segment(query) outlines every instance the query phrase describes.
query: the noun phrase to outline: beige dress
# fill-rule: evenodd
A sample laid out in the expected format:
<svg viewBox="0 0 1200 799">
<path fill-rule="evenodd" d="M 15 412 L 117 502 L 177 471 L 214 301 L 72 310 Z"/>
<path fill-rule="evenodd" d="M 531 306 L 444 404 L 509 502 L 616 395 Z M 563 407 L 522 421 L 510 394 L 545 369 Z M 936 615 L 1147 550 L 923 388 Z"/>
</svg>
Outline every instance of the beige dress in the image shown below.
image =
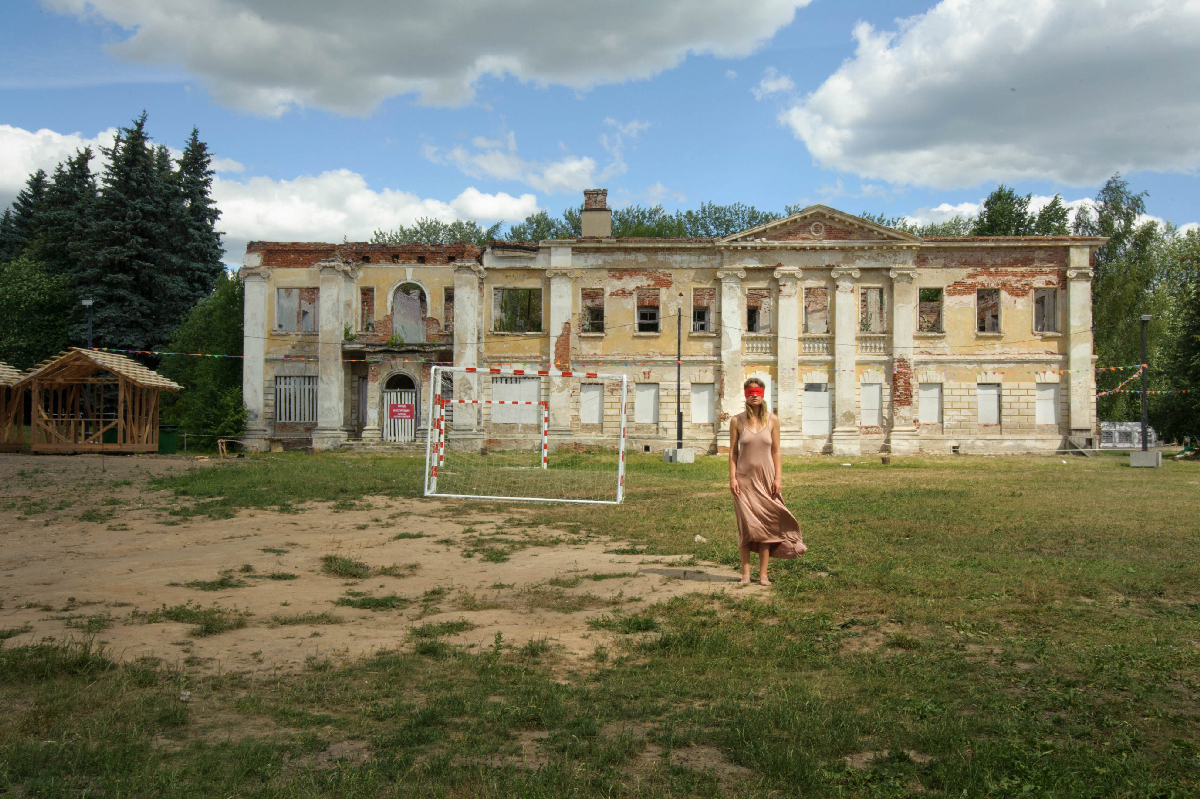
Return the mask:
<svg viewBox="0 0 1200 799">
<path fill-rule="evenodd" d="M 772 435 L 769 421 L 761 430 L 753 431 L 747 422 L 746 413 L 738 414 L 739 431 L 736 475 L 740 493 L 735 499 L 739 547 L 746 547 L 755 552 L 766 546 L 771 557 L 789 559 L 797 558 L 803 555 L 807 548 L 802 539 L 798 522 L 784 504 L 781 497 L 773 493 L 775 472 L 772 454 Z"/>
</svg>

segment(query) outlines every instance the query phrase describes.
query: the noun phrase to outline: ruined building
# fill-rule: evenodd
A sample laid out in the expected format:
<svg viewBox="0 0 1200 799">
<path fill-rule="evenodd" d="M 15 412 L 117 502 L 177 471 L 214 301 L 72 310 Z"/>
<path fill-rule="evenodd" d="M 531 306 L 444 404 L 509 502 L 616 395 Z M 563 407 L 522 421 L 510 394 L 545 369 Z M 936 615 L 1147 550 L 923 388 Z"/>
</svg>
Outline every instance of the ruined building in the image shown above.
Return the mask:
<svg viewBox="0 0 1200 799">
<path fill-rule="evenodd" d="M 252 242 L 245 255 L 245 399 L 249 412 L 247 437 L 268 447 L 422 439 L 431 361 L 465 365 L 550 364 L 564 370 L 618 372 L 629 375 L 629 446 L 657 450 L 674 445 L 676 407 L 683 406 L 685 446 L 715 452 L 727 444 L 727 420 L 743 408 L 742 382 L 752 374 L 765 380 L 772 409 L 780 416 L 784 451 L 849 455 L 876 452 L 1029 452 L 1097 444 L 1090 302 L 1093 254 L 1105 239 L 1076 237 L 924 239 L 819 205 L 721 239 L 613 238 L 604 190 L 585 191 L 582 238 L 535 242 L 445 246 Z M 572 381 L 569 390 L 539 389 L 550 404 L 550 442 L 588 440 L 579 414 L 586 381 Z M 682 321 L 682 396 L 676 394 L 676 337 Z"/>
</svg>

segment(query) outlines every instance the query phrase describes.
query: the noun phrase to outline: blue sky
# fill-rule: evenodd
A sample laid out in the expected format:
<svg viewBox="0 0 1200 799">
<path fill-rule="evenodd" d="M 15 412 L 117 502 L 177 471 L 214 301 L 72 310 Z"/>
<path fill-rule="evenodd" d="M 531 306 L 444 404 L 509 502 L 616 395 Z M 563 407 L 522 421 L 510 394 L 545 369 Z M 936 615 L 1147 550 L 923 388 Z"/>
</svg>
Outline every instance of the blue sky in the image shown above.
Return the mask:
<svg viewBox="0 0 1200 799">
<path fill-rule="evenodd" d="M 1122 171 L 1156 218 L 1190 226 L 1200 220 L 1200 70 L 1200 3 L 1147 0 L 948 0 L 942 3 L 803 0 L 638 0 L 564 4 L 547 0 L 443 0 L 435 4 L 386 0 L 194 0 L 182 4 L 138 0 L 9 0 L 0 32 L 0 207 L 8 204 L 32 168 L 50 168 L 84 143 L 104 142 L 144 109 L 155 140 L 178 149 L 194 125 L 219 159 L 215 189 L 231 262 L 238 262 L 247 240 L 355 240 L 422 216 L 518 221 L 532 211 L 578 205 L 582 188 L 606 187 L 612 205 L 661 203 L 669 209 L 741 201 L 767 210 L 819 201 L 855 214 L 864 210 L 928 221 L 970 211 L 1001 180 L 1042 202 L 1057 192 L 1075 205 L 1093 196 L 1109 174 Z"/>
</svg>

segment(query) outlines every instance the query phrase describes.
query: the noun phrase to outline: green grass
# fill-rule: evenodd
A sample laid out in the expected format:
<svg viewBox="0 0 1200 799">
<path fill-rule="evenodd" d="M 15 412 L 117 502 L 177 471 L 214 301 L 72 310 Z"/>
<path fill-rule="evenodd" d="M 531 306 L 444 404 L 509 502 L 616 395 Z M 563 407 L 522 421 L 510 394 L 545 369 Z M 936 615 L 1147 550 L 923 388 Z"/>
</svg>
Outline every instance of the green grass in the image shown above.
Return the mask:
<svg viewBox="0 0 1200 799">
<path fill-rule="evenodd" d="M 298 579 L 298 575 L 293 573 L 277 571 L 268 572 L 268 573 L 252 575 L 253 579 L 265 579 L 277 581 L 288 581 Z"/>
<path fill-rule="evenodd" d="M 406 532 L 402 532 L 396 534 L 391 537 L 391 540 L 403 540 L 424 538 L 428 536 L 424 533 Z"/>
<path fill-rule="evenodd" d="M 273 626 L 300 625 L 324 625 L 341 624 L 345 621 L 342 617 L 326 612 L 319 613 L 313 612 L 301 613 L 303 614 L 285 615 L 272 615 L 271 622 Z"/>
<path fill-rule="evenodd" d="M 412 628 L 409 632 L 410 636 L 417 639 L 427 639 L 436 638 L 446 635 L 452 635 L 475 629 L 476 625 L 468 620 L 463 620 L 429 623 Z"/>
<path fill-rule="evenodd" d="M 270 554 L 280 555 L 280 556 L 288 554 L 289 550 L 278 548 L 269 547 L 265 547 L 260 549 L 260 551 Z"/>
<path fill-rule="evenodd" d="M 327 555 L 322 557 L 322 571 L 327 574 L 343 578 L 362 579 L 368 576 L 371 572 L 370 567 L 364 562 L 336 555 Z"/>
<path fill-rule="evenodd" d="M 410 563 L 408 564 L 393 564 L 390 566 L 380 568 L 377 573 L 382 576 L 387 576 L 400 578 L 411 576 L 421 569 L 420 563 Z"/>
<path fill-rule="evenodd" d="M 27 623 L 20 627 L 8 628 L 0 628 L 0 641 L 4 641 L 31 631 L 32 627 Z"/>
<path fill-rule="evenodd" d="M 436 622 L 407 651 L 381 651 L 346 664 L 316 656 L 302 673 L 196 676 L 114 660 L 85 644 L 0 647 L 0 792 L 17 795 L 635 797 L 825 797 L 1192 796 L 1200 782 L 1200 720 L 1194 708 L 1200 669 L 1200 520 L 1194 510 L 1200 463 L 1168 463 L 1160 470 L 1129 470 L 1118 457 L 895 458 L 889 467 L 863 459 L 785 458 L 784 496 L 800 520 L 810 551 L 802 560 L 770 563 L 776 587 L 681 598 L 616 607 L 588 594 L 600 630 L 632 634 L 595 635 L 592 657 L 576 660 L 545 638 L 473 648 L 452 646 Z M 635 454 L 629 460 L 627 503 L 621 507 L 525 506 L 496 515 L 522 514 L 519 526 L 609 536 L 628 555 L 698 557 L 735 576 L 738 562 L 724 460 L 710 457 L 684 468 Z M 334 454 L 272 461 L 255 457 L 174 480 L 185 504 L 212 502 L 231 513 L 260 501 L 251 487 L 263 479 L 265 500 L 289 504 L 419 494 L 420 458 Z M 573 608 L 587 574 L 513 592 L 512 599 L 539 611 Z M 451 597 L 446 588 L 415 600 L 348 594 L 343 600 L 428 607 Z M 366 760 L 318 761 L 327 746 L 348 741 L 365 746 Z M 177 700 L 182 687 L 194 694 L 191 705 Z M 239 735 L 211 726 L 223 717 Z M 708 769 L 686 756 L 706 752 Z M 544 767 L 524 768 L 531 752 Z"/>
<path fill-rule="evenodd" d="M 194 625 L 189 634 L 193 637 L 204 637 L 246 627 L 250 613 L 213 605 L 206 608 L 189 601 L 183 604 L 171 607 L 164 605 L 160 608 L 143 613 L 136 610 L 131 614 L 131 619 L 140 623 L 151 624 L 167 621 Z"/>
<path fill-rule="evenodd" d="M 212 592 L 246 587 L 253 584 L 241 579 L 228 575 L 222 575 L 218 579 L 206 581 L 202 580 L 190 581 L 183 584 L 185 587 L 197 590 Z"/>
<path fill-rule="evenodd" d="M 366 594 L 358 594 L 358 592 L 350 592 L 348 596 L 340 597 L 335 601 L 335 605 L 374 611 L 403 609 L 412 604 L 412 600 L 392 594 L 385 596 L 374 596 Z"/>
</svg>

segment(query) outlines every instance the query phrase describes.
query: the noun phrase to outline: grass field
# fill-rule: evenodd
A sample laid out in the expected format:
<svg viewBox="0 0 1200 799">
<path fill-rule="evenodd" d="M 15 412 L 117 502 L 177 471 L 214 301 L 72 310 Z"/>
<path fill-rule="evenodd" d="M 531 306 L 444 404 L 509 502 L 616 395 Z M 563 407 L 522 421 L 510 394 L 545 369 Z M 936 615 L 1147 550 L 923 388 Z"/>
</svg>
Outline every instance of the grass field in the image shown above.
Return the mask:
<svg viewBox="0 0 1200 799">
<path fill-rule="evenodd" d="M 772 563 L 775 586 L 767 596 L 697 595 L 597 615 L 593 628 L 609 637 L 585 660 L 566 658 L 549 639 L 468 651 L 444 642 L 454 623 L 416 627 L 402 647 L 346 666 L 315 660 L 303 674 L 268 678 L 174 670 L 149 662 L 118 663 L 87 641 L 14 647 L 0 642 L 0 794 L 48 796 L 911 796 L 1188 796 L 1200 791 L 1200 463 L 1168 463 L 1160 470 L 1132 470 L 1116 455 L 1086 459 L 1015 457 L 904 458 L 882 467 L 876 459 L 785 458 L 785 497 L 801 522 L 809 552 L 803 560 Z M 535 506 L 533 523 L 601 534 L 649 555 L 685 553 L 734 568 L 737 560 L 724 460 L 706 457 L 691 467 L 634 456 L 624 506 Z M 408 497 L 420 493 L 422 462 L 397 455 L 339 455 L 256 458 L 149 480 L 146 487 L 175 491 L 174 516 L 228 518 L 240 511 L 295 513 L 307 502 L 353 503 L 367 496 Z M 469 514 L 476 505 L 446 503 L 446 512 Z"/>
</svg>

